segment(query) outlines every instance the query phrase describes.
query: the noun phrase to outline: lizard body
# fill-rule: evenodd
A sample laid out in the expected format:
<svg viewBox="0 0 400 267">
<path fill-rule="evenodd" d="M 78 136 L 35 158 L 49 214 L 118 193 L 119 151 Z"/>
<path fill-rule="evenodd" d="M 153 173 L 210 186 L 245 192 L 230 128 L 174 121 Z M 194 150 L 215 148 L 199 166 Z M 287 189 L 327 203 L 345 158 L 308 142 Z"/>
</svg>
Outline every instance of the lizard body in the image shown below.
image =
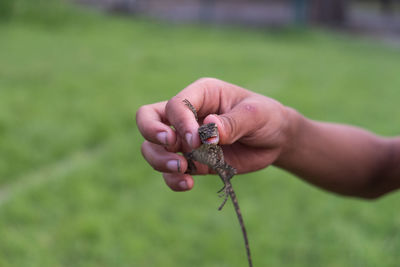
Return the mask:
<svg viewBox="0 0 400 267">
<path fill-rule="evenodd" d="M 185 156 L 188 162 L 188 173 L 195 173 L 196 169 L 193 160 L 206 165 L 217 173 L 221 179 L 224 185 L 220 191 L 225 198 L 224 199 L 218 210 L 221 210 L 230 196 L 236 212 L 242 232 L 244 238 L 246 250 L 249 266 L 252 267 L 252 262 L 247 234 L 243 219 L 236 195 L 231 184 L 230 179 L 237 173 L 236 169 L 231 166 L 224 161 L 224 157 L 222 149 L 218 144 L 219 140 L 219 136 L 217 127 L 215 123 L 208 123 L 210 124 L 205 124 L 199 127 L 198 132 L 203 145 L 189 153 L 185 153 Z M 193 106 L 187 99 L 182 100 L 188 108 L 192 111 L 197 121 L 198 119 L 196 110 Z"/>
</svg>

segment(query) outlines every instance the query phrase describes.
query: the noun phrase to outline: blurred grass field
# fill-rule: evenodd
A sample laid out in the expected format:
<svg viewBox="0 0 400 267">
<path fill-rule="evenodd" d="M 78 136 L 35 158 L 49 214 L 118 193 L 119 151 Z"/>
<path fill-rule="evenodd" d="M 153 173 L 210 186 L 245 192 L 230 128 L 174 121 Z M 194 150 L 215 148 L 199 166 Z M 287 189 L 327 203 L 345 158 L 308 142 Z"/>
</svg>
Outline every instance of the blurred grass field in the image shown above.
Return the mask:
<svg viewBox="0 0 400 267">
<path fill-rule="evenodd" d="M 0 24 L 0 266 L 246 266 L 245 251 L 239 226 L 231 204 L 218 213 L 220 181 L 213 176 L 197 177 L 194 190 L 186 193 L 174 193 L 166 187 L 159 174 L 151 169 L 140 156 L 141 137 L 135 125 L 134 114 L 140 105 L 168 99 L 198 77 L 210 76 L 220 78 L 274 98 L 314 119 L 354 124 L 383 135 L 399 135 L 400 111 L 400 50 L 339 34 L 316 31 L 272 31 L 226 27 L 172 25 L 144 20 L 113 17 L 73 9 L 45 17 L 42 13 L 22 12 Z M 248 231 L 255 266 L 400 266 L 400 215 L 398 211 L 399 193 L 395 193 L 373 202 L 340 197 L 319 190 L 278 169 L 271 167 L 263 171 L 235 177 L 234 182 Z"/>
</svg>

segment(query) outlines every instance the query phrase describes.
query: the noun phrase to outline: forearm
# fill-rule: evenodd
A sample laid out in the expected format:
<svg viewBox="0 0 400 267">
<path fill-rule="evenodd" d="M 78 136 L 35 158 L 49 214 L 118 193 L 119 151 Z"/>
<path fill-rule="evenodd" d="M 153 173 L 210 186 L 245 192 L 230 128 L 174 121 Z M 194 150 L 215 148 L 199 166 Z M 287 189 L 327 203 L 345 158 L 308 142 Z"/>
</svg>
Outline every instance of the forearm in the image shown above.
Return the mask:
<svg viewBox="0 0 400 267">
<path fill-rule="evenodd" d="M 294 110 L 289 110 L 290 126 L 287 144 L 278 159 L 274 164 L 295 174 L 309 182 L 327 190 L 342 194 L 370 198 L 379 196 L 400 187 L 400 138 L 385 138 L 377 136 L 365 130 L 351 126 L 313 121 L 302 116 Z"/>
</svg>

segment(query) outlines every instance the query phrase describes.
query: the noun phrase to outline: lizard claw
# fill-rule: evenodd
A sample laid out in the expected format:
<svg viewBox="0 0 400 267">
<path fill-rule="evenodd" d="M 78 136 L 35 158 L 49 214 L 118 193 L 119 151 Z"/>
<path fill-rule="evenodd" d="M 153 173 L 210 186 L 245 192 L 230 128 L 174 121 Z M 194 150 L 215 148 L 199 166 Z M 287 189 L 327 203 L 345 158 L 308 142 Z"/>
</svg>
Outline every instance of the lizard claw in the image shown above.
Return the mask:
<svg viewBox="0 0 400 267">
<path fill-rule="evenodd" d="M 225 185 L 218 191 L 216 192 L 219 193 L 220 193 L 226 189 L 226 185 Z M 222 195 L 223 195 L 226 193 L 224 192 Z"/>
<path fill-rule="evenodd" d="M 219 195 L 219 197 L 224 197 L 224 199 L 222 203 L 221 204 L 218 209 L 219 211 L 222 210 L 222 209 L 226 203 L 229 197 L 229 189 L 230 191 L 229 187 L 224 186 L 220 191 L 224 190 L 223 191 L 222 194 Z"/>
</svg>

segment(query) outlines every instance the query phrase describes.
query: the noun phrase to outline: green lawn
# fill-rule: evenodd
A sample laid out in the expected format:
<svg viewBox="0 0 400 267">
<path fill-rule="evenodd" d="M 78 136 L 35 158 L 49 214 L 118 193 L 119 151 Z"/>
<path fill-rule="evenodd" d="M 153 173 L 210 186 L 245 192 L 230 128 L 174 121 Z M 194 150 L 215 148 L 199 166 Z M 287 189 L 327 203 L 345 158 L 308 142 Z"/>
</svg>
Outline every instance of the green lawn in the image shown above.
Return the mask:
<svg viewBox="0 0 400 267">
<path fill-rule="evenodd" d="M 213 176 L 196 178 L 195 190 L 185 193 L 174 193 L 166 187 L 160 175 L 147 165 L 140 155 L 141 137 L 135 125 L 134 113 L 140 105 L 168 99 L 192 81 L 203 76 L 217 77 L 272 97 L 314 119 L 354 124 L 388 136 L 400 134 L 400 50 L 338 34 L 315 31 L 290 31 L 275 32 L 226 27 L 182 26 L 80 12 L 75 17 L 55 26 L 22 18 L 0 24 L 0 266 L 212 266 L 246 266 L 245 251 L 239 226 L 231 204 L 220 212 L 216 210 L 221 201 L 216 193 L 222 184 Z M 234 181 L 248 231 L 255 266 L 398 266 L 400 261 L 400 233 L 399 192 L 373 202 L 338 197 L 312 187 L 282 171 L 271 167 L 266 170 L 236 177 Z"/>
</svg>

